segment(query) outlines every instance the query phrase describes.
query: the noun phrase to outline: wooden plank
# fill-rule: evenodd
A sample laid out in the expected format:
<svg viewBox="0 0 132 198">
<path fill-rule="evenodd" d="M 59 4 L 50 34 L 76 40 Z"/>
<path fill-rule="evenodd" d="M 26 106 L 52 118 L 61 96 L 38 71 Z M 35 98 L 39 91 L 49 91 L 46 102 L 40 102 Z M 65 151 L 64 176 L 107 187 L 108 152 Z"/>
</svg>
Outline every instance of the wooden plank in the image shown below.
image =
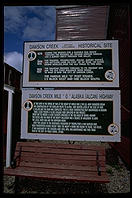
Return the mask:
<svg viewBox="0 0 132 198">
<path fill-rule="evenodd" d="M 126 154 L 129 152 L 129 148 L 127 144 L 124 144 L 124 145 L 120 143 L 118 144 L 111 144 L 112 146 L 123 153 L 127 153 Z"/>
<path fill-rule="evenodd" d="M 38 159 L 38 158 L 41 159 L 53 158 L 57 160 L 62 159 L 69 160 L 73 160 L 71 161 L 76 160 L 81 160 L 85 161 L 92 160 L 96 160 L 96 156 L 95 155 L 93 156 L 89 155 L 91 156 L 86 155 L 88 156 L 75 155 L 69 154 L 70 155 L 65 154 L 67 155 L 63 154 L 59 154 L 45 153 L 37 153 L 39 154 L 35 153 L 23 152 L 21 153 L 21 157 L 25 157 L 24 158 L 28 157 Z M 101 161 L 105 161 L 105 156 L 99 156 L 99 160 Z M 20 153 L 16 153 L 16 157 L 18 154 Z"/>
<path fill-rule="evenodd" d="M 104 146 L 100 146 L 96 145 L 98 146 L 92 145 L 86 145 L 82 144 L 84 145 L 76 144 L 64 144 L 52 143 L 36 142 L 19 142 L 18 141 L 17 146 L 22 146 L 35 147 L 40 148 L 38 147 L 48 148 L 52 148 L 56 149 L 54 148 L 66 149 L 68 148 L 80 150 L 86 149 L 84 150 L 93 150 L 97 151 L 95 150 L 100 150 L 100 151 L 105 149 L 105 147 Z"/>
<path fill-rule="evenodd" d="M 109 143 L 119 154 L 128 165 L 130 165 L 130 142 L 129 138 L 122 136 L 121 138 L 121 142 L 119 143 Z"/>
<path fill-rule="evenodd" d="M 45 174 L 46 173 L 52 174 L 51 173 L 58 175 L 59 174 L 69 175 L 73 175 L 77 176 L 76 175 L 84 176 L 88 177 L 86 176 L 94 175 L 96 177 L 98 174 L 97 170 L 93 171 L 79 170 L 72 170 L 72 171 L 69 169 L 52 169 L 40 167 L 41 168 L 31 167 L 17 167 L 16 169 L 23 171 L 36 172 Z"/>
<path fill-rule="evenodd" d="M 48 152 L 53 153 L 59 154 L 63 153 L 66 154 L 70 154 L 85 155 L 96 155 L 96 151 L 94 150 L 85 150 L 69 149 L 63 149 L 63 148 L 61 149 L 57 148 L 53 149 L 55 148 L 50 148 L 50 151 L 49 148 L 39 147 L 40 148 L 36 147 L 31 147 L 23 146 L 22 149 L 22 151 L 33 152 L 38 153 L 42 152 L 40 153 L 50 153 Z M 99 155 L 105 155 L 105 151 L 101 150 L 101 152 L 99 149 Z M 17 147 L 16 151 L 20 152 L 19 151 L 19 148 Z"/>
<path fill-rule="evenodd" d="M 90 174 L 86 176 L 86 174 L 82 176 L 83 175 L 79 175 L 69 174 L 68 176 L 66 172 L 56 173 L 56 171 L 54 172 L 48 172 L 47 174 L 46 170 L 43 174 L 43 172 L 32 172 L 28 170 L 27 171 L 25 170 L 21 170 L 21 168 L 17 169 L 13 169 L 12 171 L 9 171 L 9 169 L 5 170 L 5 174 L 12 175 L 20 176 L 25 177 L 41 178 L 51 180 L 55 179 L 56 180 L 66 180 L 75 181 L 94 182 L 98 182 L 102 183 L 105 182 L 105 183 L 109 182 L 107 175 L 104 173 L 103 172 L 101 176 L 99 176 L 95 173 L 96 174 L 92 173 L 90 176 Z"/>
<path fill-rule="evenodd" d="M 44 164 L 44 163 L 59 164 L 65 164 L 69 165 L 73 164 L 74 165 L 89 166 L 96 166 L 96 162 L 95 160 L 91 161 L 78 161 L 80 160 L 76 161 L 72 161 L 63 159 L 55 160 L 57 159 L 42 159 L 44 160 L 36 159 L 38 160 L 30 158 L 27 157 L 27 158 L 23 160 L 21 157 L 21 163 L 22 161 L 33 162 L 31 163 L 35 162 Z M 102 160 L 100 163 L 101 166 L 105 166 L 105 164 Z"/>
<path fill-rule="evenodd" d="M 130 151 L 127 150 L 127 151 L 120 147 L 116 147 L 115 145 L 111 145 L 114 149 L 115 147 L 115 149 L 123 159 L 129 166 L 130 164 Z"/>
<path fill-rule="evenodd" d="M 50 154 L 48 153 L 53 154 L 59 154 L 70 155 L 87 156 L 85 157 L 90 156 L 96 156 L 96 151 L 80 151 L 82 150 L 77 151 L 75 150 L 76 151 L 72 150 L 74 151 L 70 150 L 63 150 L 65 151 L 61 150 L 57 150 L 57 151 L 54 149 L 50 149 L 50 152 L 47 148 L 47 150 L 43 149 L 37 149 L 35 150 L 31 148 L 31 151 L 29 148 L 29 150 L 22 148 L 22 152 L 29 153 L 33 153 L 37 154 L 41 153 L 44 154 Z M 101 156 L 105 156 L 103 153 L 103 152 L 98 151 L 100 157 Z M 19 150 L 16 150 L 16 153 L 19 153 Z"/>
<path fill-rule="evenodd" d="M 39 168 L 44 167 L 42 168 L 57 169 L 63 169 L 74 170 L 78 170 L 93 171 L 97 171 L 97 166 L 85 166 L 77 165 L 79 166 L 75 165 L 71 164 L 72 165 L 62 164 L 57 164 L 45 163 L 27 162 L 23 161 L 22 163 L 21 161 L 21 167 L 27 167 L 31 168 L 29 167 Z M 106 167 L 102 166 L 101 167 L 101 172 L 102 172 L 106 171 Z"/>
</svg>

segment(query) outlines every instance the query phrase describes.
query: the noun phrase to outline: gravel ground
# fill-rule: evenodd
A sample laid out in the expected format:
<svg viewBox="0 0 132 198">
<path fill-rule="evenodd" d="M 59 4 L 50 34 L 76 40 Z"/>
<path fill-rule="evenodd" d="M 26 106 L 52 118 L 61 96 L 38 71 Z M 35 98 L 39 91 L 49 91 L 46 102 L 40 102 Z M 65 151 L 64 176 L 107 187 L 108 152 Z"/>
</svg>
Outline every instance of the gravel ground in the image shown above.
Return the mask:
<svg viewBox="0 0 132 198">
<path fill-rule="evenodd" d="M 102 143 L 101 144 L 105 145 L 106 149 L 106 168 L 108 176 L 109 176 L 110 182 L 106 184 L 97 184 L 74 182 L 53 181 L 42 180 L 25 178 L 21 178 L 19 182 L 19 193 L 22 194 L 86 194 L 93 193 L 91 194 L 101 193 L 105 193 L 109 194 L 114 193 L 130 193 L 130 171 L 116 152 L 106 143 Z M 14 185 L 15 177 L 13 176 L 4 176 L 4 193 L 10 194 L 14 194 Z M 80 142 L 80 144 L 89 144 L 85 142 L 84 142 Z M 100 143 L 96 143 L 97 144 L 95 145 L 100 144 Z"/>
</svg>

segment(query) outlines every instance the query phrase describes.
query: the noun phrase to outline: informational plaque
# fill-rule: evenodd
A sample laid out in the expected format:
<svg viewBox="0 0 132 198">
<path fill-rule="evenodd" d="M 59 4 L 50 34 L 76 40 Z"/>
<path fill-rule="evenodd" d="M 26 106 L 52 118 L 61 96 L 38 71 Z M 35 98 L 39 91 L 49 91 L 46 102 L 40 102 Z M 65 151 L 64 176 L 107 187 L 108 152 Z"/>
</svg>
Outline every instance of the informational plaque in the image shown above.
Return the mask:
<svg viewBox="0 0 132 198">
<path fill-rule="evenodd" d="M 23 87 L 119 87 L 119 69 L 118 44 L 118 40 L 101 40 L 97 41 L 64 41 L 42 42 L 24 42 L 24 58 L 23 81 Z"/>
<path fill-rule="evenodd" d="M 116 142 L 120 141 L 121 126 L 120 125 L 120 90 L 42 90 L 24 89 L 22 95 L 22 113 L 21 134 L 21 138 L 28 139 L 35 139 L 58 140 L 63 140 L 86 141 L 95 141 Z"/>
</svg>

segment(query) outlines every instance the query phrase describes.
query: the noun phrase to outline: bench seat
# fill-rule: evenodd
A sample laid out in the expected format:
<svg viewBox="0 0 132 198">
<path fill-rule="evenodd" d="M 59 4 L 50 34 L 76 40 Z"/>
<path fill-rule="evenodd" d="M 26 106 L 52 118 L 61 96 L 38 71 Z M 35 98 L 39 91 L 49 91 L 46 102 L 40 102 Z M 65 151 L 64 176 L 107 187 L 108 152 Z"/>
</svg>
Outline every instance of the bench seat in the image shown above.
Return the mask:
<svg viewBox="0 0 132 198">
<path fill-rule="evenodd" d="M 13 166 L 14 167 L 4 168 L 4 174 L 12 176 L 25 177 L 38 178 L 52 180 L 65 180 L 69 181 L 90 182 L 94 182 L 105 183 L 109 182 L 109 180 L 106 172 L 105 157 L 105 150 L 104 146 L 100 146 L 72 144 L 67 144 L 36 142 L 17 142 L 15 154 L 16 161 L 15 159 Z"/>
</svg>

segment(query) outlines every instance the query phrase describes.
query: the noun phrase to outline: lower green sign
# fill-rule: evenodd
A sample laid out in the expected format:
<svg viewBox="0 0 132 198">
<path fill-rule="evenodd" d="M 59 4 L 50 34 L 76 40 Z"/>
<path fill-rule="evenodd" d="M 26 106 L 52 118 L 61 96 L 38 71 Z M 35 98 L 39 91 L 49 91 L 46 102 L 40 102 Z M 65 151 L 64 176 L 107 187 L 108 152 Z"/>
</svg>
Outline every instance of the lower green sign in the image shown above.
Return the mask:
<svg viewBox="0 0 132 198">
<path fill-rule="evenodd" d="M 21 134 L 21 138 L 32 139 L 50 139 L 61 140 L 92 141 L 120 141 L 120 90 L 34 90 L 28 89 L 22 91 L 22 117 Z"/>
<path fill-rule="evenodd" d="M 80 134 L 105 135 L 109 135 L 108 127 L 112 122 L 113 124 L 113 102 L 111 101 L 45 101 L 39 100 L 41 101 L 33 100 L 35 101 L 31 101 L 33 105 L 32 111 L 28 111 L 28 133 L 47 133 L 54 134 L 52 133 L 65 134 Z"/>
</svg>

